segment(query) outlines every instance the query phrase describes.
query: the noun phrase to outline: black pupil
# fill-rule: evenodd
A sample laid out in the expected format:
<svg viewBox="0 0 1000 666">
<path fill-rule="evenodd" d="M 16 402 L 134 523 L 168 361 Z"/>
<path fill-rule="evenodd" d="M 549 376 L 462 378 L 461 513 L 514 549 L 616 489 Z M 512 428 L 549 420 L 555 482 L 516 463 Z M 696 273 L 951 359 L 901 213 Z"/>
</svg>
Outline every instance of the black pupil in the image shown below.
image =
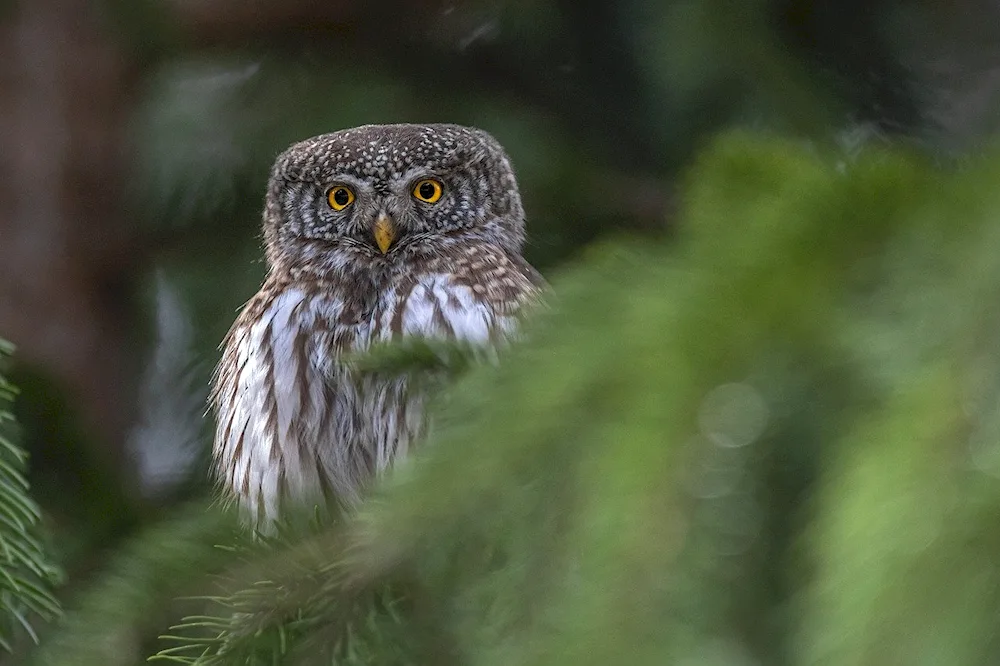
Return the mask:
<svg viewBox="0 0 1000 666">
<path fill-rule="evenodd" d="M 338 188 L 334 190 L 333 199 L 336 204 L 340 206 L 346 206 L 349 202 L 349 195 L 348 191 L 344 188 Z"/>
<path fill-rule="evenodd" d="M 433 198 L 436 192 L 436 188 L 433 183 L 429 182 L 423 182 L 419 187 L 419 193 L 422 199 L 429 199 Z"/>
</svg>

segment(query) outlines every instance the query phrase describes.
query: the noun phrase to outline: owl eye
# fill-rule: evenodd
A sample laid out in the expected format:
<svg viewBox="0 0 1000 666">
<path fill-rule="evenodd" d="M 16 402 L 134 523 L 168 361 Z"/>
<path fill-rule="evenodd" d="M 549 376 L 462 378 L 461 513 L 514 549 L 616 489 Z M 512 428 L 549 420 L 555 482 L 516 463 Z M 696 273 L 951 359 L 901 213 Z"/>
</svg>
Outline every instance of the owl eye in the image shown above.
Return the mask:
<svg viewBox="0 0 1000 666">
<path fill-rule="evenodd" d="M 443 189 L 442 185 L 439 181 L 432 179 L 426 179 L 418 182 L 413 189 L 413 195 L 420 200 L 429 203 L 435 203 L 441 198 Z"/>
<path fill-rule="evenodd" d="M 343 210 L 353 202 L 355 198 L 354 194 L 351 189 L 345 186 L 333 186 L 327 193 L 327 199 L 329 204 L 334 210 L 339 211 Z"/>
</svg>

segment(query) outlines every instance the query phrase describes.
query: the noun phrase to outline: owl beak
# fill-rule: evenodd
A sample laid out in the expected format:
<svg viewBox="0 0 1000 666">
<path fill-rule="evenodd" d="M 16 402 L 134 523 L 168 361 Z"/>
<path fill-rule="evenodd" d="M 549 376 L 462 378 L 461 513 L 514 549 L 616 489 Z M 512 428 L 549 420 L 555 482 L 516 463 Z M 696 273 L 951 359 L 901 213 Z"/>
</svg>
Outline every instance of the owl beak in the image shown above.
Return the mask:
<svg viewBox="0 0 1000 666">
<path fill-rule="evenodd" d="M 374 234 L 375 240 L 381 252 L 385 254 L 396 237 L 396 230 L 390 218 L 384 213 L 380 213 L 376 221 L 374 227 Z"/>
</svg>

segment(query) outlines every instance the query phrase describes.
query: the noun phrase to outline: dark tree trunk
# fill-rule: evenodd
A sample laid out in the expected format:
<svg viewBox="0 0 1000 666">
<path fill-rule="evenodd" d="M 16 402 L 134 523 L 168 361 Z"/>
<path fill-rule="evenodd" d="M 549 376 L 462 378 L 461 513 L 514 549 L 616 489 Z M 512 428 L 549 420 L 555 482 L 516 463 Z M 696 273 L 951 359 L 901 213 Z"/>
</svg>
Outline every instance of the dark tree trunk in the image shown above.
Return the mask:
<svg viewBox="0 0 1000 666">
<path fill-rule="evenodd" d="M 136 346 L 129 334 L 133 327 L 130 293 L 132 263 L 128 245 L 133 233 L 123 216 L 124 137 L 128 68 L 114 41 L 110 26 L 101 23 L 101 4 L 85 0 L 24 0 L 0 15 L 0 335 L 18 345 L 18 358 L 52 376 L 79 408 L 86 428 L 97 435 L 105 456 L 129 480 L 124 438 L 133 413 Z"/>
</svg>

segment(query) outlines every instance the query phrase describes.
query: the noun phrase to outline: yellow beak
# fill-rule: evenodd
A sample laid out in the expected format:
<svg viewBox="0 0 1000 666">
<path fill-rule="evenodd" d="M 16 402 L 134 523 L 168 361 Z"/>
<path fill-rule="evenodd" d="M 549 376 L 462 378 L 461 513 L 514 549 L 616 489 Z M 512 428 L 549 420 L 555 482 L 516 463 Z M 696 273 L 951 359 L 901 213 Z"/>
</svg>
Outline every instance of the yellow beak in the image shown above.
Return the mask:
<svg viewBox="0 0 1000 666">
<path fill-rule="evenodd" d="M 374 236 L 377 244 L 382 253 L 386 253 L 396 236 L 396 231 L 391 219 L 384 213 L 378 216 L 374 226 Z"/>
</svg>

